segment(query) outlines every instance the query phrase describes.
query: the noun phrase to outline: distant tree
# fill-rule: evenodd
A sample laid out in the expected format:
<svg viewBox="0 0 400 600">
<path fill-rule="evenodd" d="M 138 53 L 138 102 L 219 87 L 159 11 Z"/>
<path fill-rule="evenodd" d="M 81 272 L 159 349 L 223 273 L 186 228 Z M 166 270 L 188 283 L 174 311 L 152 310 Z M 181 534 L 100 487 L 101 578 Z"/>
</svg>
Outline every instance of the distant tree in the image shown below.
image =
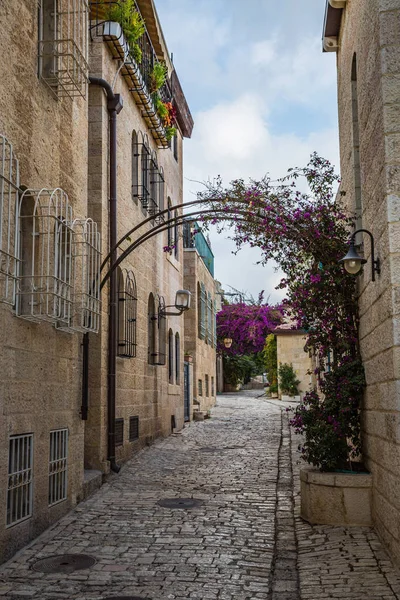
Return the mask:
<svg viewBox="0 0 400 600">
<path fill-rule="evenodd" d="M 265 345 L 263 351 L 264 362 L 268 378 L 269 383 L 274 386 L 277 384 L 278 361 L 277 360 L 277 337 L 273 334 L 269 334 L 266 339 Z"/>
</svg>

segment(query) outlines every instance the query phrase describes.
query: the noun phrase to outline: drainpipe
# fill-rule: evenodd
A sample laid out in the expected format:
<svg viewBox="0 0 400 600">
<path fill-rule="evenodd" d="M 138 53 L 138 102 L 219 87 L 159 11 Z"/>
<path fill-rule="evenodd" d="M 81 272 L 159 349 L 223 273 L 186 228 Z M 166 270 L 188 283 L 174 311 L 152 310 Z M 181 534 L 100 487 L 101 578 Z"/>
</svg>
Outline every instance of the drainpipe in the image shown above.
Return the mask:
<svg viewBox="0 0 400 600">
<path fill-rule="evenodd" d="M 117 116 L 124 106 L 121 96 L 114 93 L 110 84 L 103 79 L 89 76 L 90 84 L 102 87 L 107 95 L 107 107 L 109 115 L 109 177 L 110 181 L 109 200 L 109 240 L 110 248 L 114 249 L 110 256 L 110 266 L 118 259 L 116 247 L 117 241 L 117 163 L 116 159 L 117 145 Z M 117 305 L 118 301 L 117 294 L 117 272 L 116 268 L 110 276 L 109 299 L 108 342 L 108 372 L 107 381 L 108 385 L 107 392 L 108 422 L 108 458 L 111 470 L 118 473 L 120 469 L 115 459 L 115 409 L 116 387 L 116 357 L 117 335 Z M 87 364 L 89 346 L 88 341 L 83 347 L 84 353 L 84 365 Z M 83 380 L 88 386 L 88 378 L 84 376 Z M 85 352 L 87 353 L 85 362 Z"/>
</svg>

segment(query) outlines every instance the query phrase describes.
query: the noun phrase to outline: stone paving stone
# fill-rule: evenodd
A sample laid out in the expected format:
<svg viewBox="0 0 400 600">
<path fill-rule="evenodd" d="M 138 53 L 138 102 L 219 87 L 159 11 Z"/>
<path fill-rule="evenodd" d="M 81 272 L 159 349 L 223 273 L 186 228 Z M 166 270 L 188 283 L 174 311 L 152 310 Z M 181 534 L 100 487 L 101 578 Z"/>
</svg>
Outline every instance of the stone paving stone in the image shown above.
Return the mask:
<svg viewBox="0 0 400 600">
<path fill-rule="evenodd" d="M 0 598 L 7 600 L 28 598 L 50 600 L 104 600 L 107 596 L 133 595 L 155 600 L 321 600 L 325 598 L 340 598 L 344 600 L 393 600 L 399 597 L 400 579 L 374 532 L 369 529 L 356 528 L 312 527 L 299 520 L 298 463 L 288 425 L 288 419 L 279 402 L 260 398 L 258 392 L 220 396 L 211 420 L 191 424 L 182 433 L 159 441 L 139 453 L 101 488 L 96 494 L 57 523 L 0 569 Z M 67 574 L 46 574 L 33 571 L 29 567 L 36 559 L 62 553 L 82 553 L 94 556 L 98 561 L 92 568 Z M 179 497 L 202 499 L 204 504 L 187 510 L 170 510 L 157 505 L 158 499 Z M 216 451 L 203 452 L 210 447 Z"/>
</svg>

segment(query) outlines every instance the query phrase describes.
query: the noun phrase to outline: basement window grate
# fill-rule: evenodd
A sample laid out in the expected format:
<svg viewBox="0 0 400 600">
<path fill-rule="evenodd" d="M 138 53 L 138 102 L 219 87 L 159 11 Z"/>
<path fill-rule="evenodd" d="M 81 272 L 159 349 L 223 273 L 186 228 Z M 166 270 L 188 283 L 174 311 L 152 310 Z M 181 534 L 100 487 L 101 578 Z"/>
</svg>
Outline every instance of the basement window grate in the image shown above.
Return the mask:
<svg viewBox="0 0 400 600">
<path fill-rule="evenodd" d="M 120 418 L 115 420 L 115 446 L 119 446 L 123 445 L 124 431 L 124 418 Z"/>
<path fill-rule="evenodd" d="M 12 526 L 32 516 L 32 490 L 33 468 L 33 434 L 10 436 L 9 445 L 8 472 L 7 506 L 6 523 L 7 527 Z"/>
<path fill-rule="evenodd" d="M 138 439 L 139 439 L 139 417 L 137 416 L 131 416 L 129 422 L 129 441 L 134 441 Z"/>
<path fill-rule="evenodd" d="M 51 506 L 67 499 L 67 467 L 68 445 L 68 430 L 66 429 L 50 431 L 49 475 L 49 506 Z"/>
</svg>

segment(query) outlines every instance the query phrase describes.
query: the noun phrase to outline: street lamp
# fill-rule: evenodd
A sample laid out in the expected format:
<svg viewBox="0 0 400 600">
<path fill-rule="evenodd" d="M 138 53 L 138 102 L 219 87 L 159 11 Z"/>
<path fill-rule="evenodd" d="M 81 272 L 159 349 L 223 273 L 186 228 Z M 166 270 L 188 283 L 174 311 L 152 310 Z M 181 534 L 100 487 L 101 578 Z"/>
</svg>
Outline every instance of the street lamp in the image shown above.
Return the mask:
<svg viewBox="0 0 400 600">
<path fill-rule="evenodd" d="M 190 309 L 191 301 L 191 292 L 187 290 L 177 290 L 175 300 L 175 305 L 168 305 L 161 308 L 159 312 L 160 316 L 180 316 L 184 312 Z M 177 312 L 170 311 L 166 310 L 169 308 L 175 308 Z"/>
<path fill-rule="evenodd" d="M 224 338 L 223 342 L 225 347 L 226 348 L 230 348 L 232 345 L 233 340 L 230 338 Z"/>
<path fill-rule="evenodd" d="M 350 247 L 348 253 L 343 258 L 339 260 L 339 263 L 343 263 L 345 270 L 351 274 L 357 274 L 360 270 L 362 265 L 366 263 L 366 259 L 361 257 L 357 252 L 355 248 L 355 236 L 361 232 L 367 233 L 370 237 L 371 243 L 371 257 L 372 277 L 372 281 L 375 281 L 375 273 L 380 274 L 380 262 L 379 257 L 375 259 L 374 250 L 374 238 L 370 231 L 363 229 L 359 229 L 353 233 L 350 239 Z"/>
</svg>

